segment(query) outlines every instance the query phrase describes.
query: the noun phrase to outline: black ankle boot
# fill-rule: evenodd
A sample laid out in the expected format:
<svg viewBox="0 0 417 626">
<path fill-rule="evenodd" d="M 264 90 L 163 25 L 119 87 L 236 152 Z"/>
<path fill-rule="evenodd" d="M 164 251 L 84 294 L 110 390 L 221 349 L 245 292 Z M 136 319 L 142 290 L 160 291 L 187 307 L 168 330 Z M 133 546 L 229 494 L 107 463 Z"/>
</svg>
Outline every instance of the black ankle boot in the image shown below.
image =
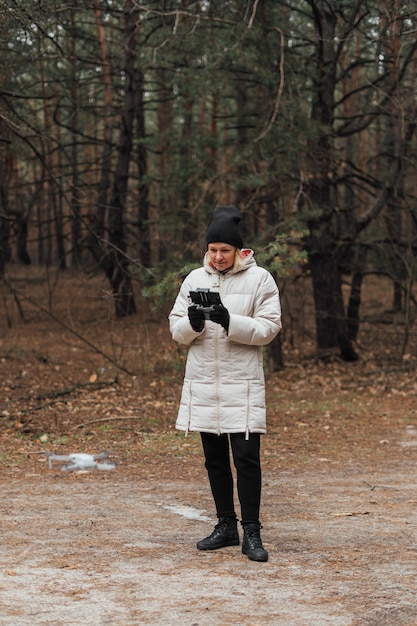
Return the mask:
<svg viewBox="0 0 417 626">
<path fill-rule="evenodd" d="M 248 556 L 249 560 L 264 562 L 268 561 L 268 552 L 263 547 L 260 534 L 260 530 L 262 527 L 260 523 L 249 523 L 247 524 L 242 524 L 244 532 L 242 547 L 242 553 Z"/>
<path fill-rule="evenodd" d="M 202 540 L 197 543 L 197 549 L 202 550 L 213 550 L 228 546 L 235 546 L 239 545 L 239 537 L 237 527 L 237 518 L 226 518 L 219 518 L 219 520 L 210 536 Z"/>
</svg>

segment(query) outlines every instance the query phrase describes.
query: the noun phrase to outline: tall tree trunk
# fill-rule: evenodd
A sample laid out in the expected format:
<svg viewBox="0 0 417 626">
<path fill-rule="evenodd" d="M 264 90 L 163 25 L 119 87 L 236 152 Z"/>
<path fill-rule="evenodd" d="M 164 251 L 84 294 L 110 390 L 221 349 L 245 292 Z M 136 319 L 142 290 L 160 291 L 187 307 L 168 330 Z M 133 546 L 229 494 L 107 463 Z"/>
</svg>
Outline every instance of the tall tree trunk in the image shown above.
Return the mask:
<svg viewBox="0 0 417 626">
<path fill-rule="evenodd" d="M 393 157 L 400 160 L 404 150 L 401 144 L 401 109 L 403 105 L 399 89 L 400 85 L 399 75 L 400 41 L 399 22 L 398 18 L 400 7 L 399 0 L 395 0 L 390 2 L 383 13 L 383 20 L 387 22 L 386 27 L 387 36 L 383 40 L 384 45 L 382 51 L 387 73 L 391 75 L 395 86 L 392 95 L 387 104 L 387 112 L 385 134 L 382 147 L 383 163 L 388 159 L 388 167 Z M 402 214 L 403 194 L 402 167 L 400 167 L 395 186 L 390 188 L 385 212 L 385 216 L 388 239 L 390 240 L 390 269 L 394 277 L 394 283 L 392 307 L 394 311 L 399 312 L 402 308 L 402 284 L 405 277 L 405 270 L 403 258 L 404 250 L 401 245 L 402 235 Z"/>
<path fill-rule="evenodd" d="M 15 225 L 16 231 L 16 243 L 17 255 L 20 262 L 26 265 L 31 265 L 31 259 L 27 249 L 28 229 L 28 224 L 27 215 L 21 211 L 16 214 L 16 221 Z"/>
<path fill-rule="evenodd" d="M 248 102 L 247 87 L 244 74 L 239 72 L 235 75 L 236 85 L 237 117 L 236 122 L 237 141 L 236 146 L 236 153 L 240 155 L 244 154 L 248 136 L 248 124 L 247 117 Z M 238 175 L 237 188 L 234 201 L 240 209 L 248 205 L 252 199 L 253 189 L 249 187 L 248 180 L 248 165 L 246 160 L 241 159 L 238 166 Z M 242 223 L 244 240 L 248 241 L 254 239 L 256 235 L 256 231 L 257 221 L 255 213 L 256 208 L 252 204 L 250 213 L 246 211 L 244 222 Z"/>
<path fill-rule="evenodd" d="M 0 280 L 4 275 L 5 268 L 10 259 L 10 246 L 9 242 L 10 228 L 10 223 L 7 209 L 8 205 L 7 188 L 7 184 L 3 184 L 3 171 L 0 180 Z M 4 163 L 2 163 L 2 169 L 4 169 Z"/>
<path fill-rule="evenodd" d="M 102 21 L 100 5 L 99 0 L 94 0 L 94 10 L 98 43 L 103 82 L 104 118 L 103 122 L 104 126 L 103 131 L 103 147 L 101 157 L 101 168 L 98 189 L 97 208 L 95 220 L 90 231 L 90 238 L 89 236 L 90 247 L 95 247 L 97 259 L 101 257 L 101 250 L 105 235 L 105 225 L 108 203 L 110 174 L 112 157 L 113 125 L 113 104 L 112 91 L 111 68 L 110 63 L 108 58 L 104 27 Z"/>
<path fill-rule="evenodd" d="M 355 361 L 358 357 L 352 345 L 349 333 L 342 293 L 341 274 L 338 265 L 337 256 L 332 250 L 331 245 L 324 245 L 320 251 L 321 244 L 317 241 L 311 245 L 309 253 L 310 268 L 312 280 L 315 308 L 317 344 L 319 350 L 326 350 L 330 348 L 339 347 L 342 359 L 348 361 Z"/>
<path fill-rule="evenodd" d="M 157 147 L 156 164 L 156 175 L 158 180 L 152 209 L 154 222 L 159 220 L 162 215 L 169 213 L 170 205 L 167 188 L 165 180 L 169 159 L 167 156 L 171 148 L 171 143 L 169 135 L 171 129 L 174 122 L 174 117 L 172 101 L 170 95 L 170 90 L 167 82 L 166 71 L 164 67 L 156 69 L 156 74 L 159 86 L 157 113 L 158 134 L 159 138 Z M 159 242 L 157 237 L 153 238 L 151 252 L 151 263 L 155 265 L 155 261 L 159 260 Z M 176 226 L 177 230 L 175 238 L 182 243 L 184 242 L 183 232 L 184 226 L 184 221 L 178 218 Z M 144 223 L 141 230 L 145 231 Z"/>
<path fill-rule="evenodd" d="M 78 156 L 78 95 L 76 42 L 77 35 L 76 28 L 76 21 L 75 17 L 77 9 L 76 2 L 74 7 L 71 11 L 71 31 L 70 49 L 71 71 L 70 83 L 71 105 L 71 133 L 72 137 L 71 154 L 71 197 L 70 201 L 72 220 L 72 265 L 76 267 L 80 265 L 82 261 L 82 255 L 81 234 L 82 232 L 81 223 L 80 182 Z"/>
<path fill-rule="evenodd" d="M 98 264 L 103 270 L 110 284 L 115 305 L 116 317 L 122 317 L 136 313 L 136 308 L 130 271 L 125 230 L 125 219 L 129 174 L 133 145 L 134 122 L 138 104 L 138 95 L 140 86 L 140 73 L 135 67 L 137 55 L 136 51 L 138 35 L 137 29 L 139 12 L 132 0 L 126 0 L 124 7 L 124 29 L 126 37 L 124 68 L 124 102 L 121 118 L 117 160 L 110 200 L 108 201 L 109 190 L 108 181 L 111 164 L 113 122 L 112 111 L 111 73 L 101 21 L 99 2 L 94 3 L 96 25 L 104 83 L 105 116 L 101 175 L 99 185 L 97 213 L 95 220 L 90 226 L 89 239 L 89 247 Z M 107 216 L 107 240 L 106 237 L 106 214 Z"/>
<path fill-rule="evenodd" d="M 12 176 L 14 159 L 8 150 L 8 141 L 6 140 L 0 146 L 0 278 L 4 277 L 4 272 L 7 264 L 10 260 L 11 256 L 10 241 L 10 229 L 9 194 L 9 187 Z M 8 136 L 8 131 L 0 120 L 0 136 L 4 138 Z"/>
<path fill-rule="evenodd" d="M 109 210 L 108 224 L 110 248 L 109 257 L 112 262 L 106 264 L 106 273 L 109 278 L 115 303 L 116 316 L 121 317 L 136 313 L 136 308 L 132 285 L 132 280 L 129 268 L 129 261 L 126 255 L 127 246 L 124 229 L 126 206 L 126 199 L 133 142 L 133 133 L 138 90 L 140 83 L 135 65 L 137 55 L 136 50 L 138 35 L 137 27 L 139 13 L 132 0 L 126 0 L 124 8 L 126 40 L 124 105 L 123 110 L 119 142 L 119 152 L 116 167 L 114 183 Z"/>
<path fill-rule="evenodd" d="M 316 54 L 316 73 L 314 79 L 312 113 L 312 121 L 316 126 L 318 135 L 308 144 L 308 176 L 309 180 L 308 197 L 310 215 L 308 225 L 310 233 L 306 240 L 306 248 L 309 258 L 315 306 L 317 346 L 318 350 L 339 347 L 343 360 L 355 360 L 357 355 L 349 338 L 346 315 L 343 302 L 341 274 L 339 265 L 341 252 L 335 242 L 334 221 L 334 173 L 332 129 L 334 121 L 334 96 L 336 85 L 336 53 L 335 49 L 336 19 L 334 0 L 318 0 L 314 5 L 314 16 L 317 35 Z"/>
<path fill-rule="evenodd" d="M 148 167 L 147 164 L 147 151 L 145 143 L 146 132 L 145 127 L 145 113 L 143 93 L 144 91 L 144 77 L 141 71 L 138 71 L 137 99 L 136 114 L 136 133 L 138 141 L 138 151 L 137 162 L 139 178 L 138 219 L 140 246 L 140 257 L 143 266 L 148 267 L 158 264 L 159 258 L 159 233 L 155 218 L 152 219 L 149 197 L 149 184 L 147 180 Z"/>
<path fill-rule="evenodd" d="M 62 150 L 57 150 L 53 152 L 52 160 L 54 171 L 58 173 L 58 185 L 54 184 L 53 188 L 55 191 L 53 204 L 56 233 L 56 242 L 58 262 L 60 269 L 65 270 L 67 267 L 67 262 L 65 246 L 64 219 L 65 210 L 64 209 L 64 195 L 62 171 L 63 171 L 63 157 Z M 54 124 L 54 132 L 56 145 L 61 145 L 60 112 L 58 87 L 55 83 L 54 88 L 54 94 L 57 105 L 55 111 L 55 119 L 59 122 Z"/>
</svg>

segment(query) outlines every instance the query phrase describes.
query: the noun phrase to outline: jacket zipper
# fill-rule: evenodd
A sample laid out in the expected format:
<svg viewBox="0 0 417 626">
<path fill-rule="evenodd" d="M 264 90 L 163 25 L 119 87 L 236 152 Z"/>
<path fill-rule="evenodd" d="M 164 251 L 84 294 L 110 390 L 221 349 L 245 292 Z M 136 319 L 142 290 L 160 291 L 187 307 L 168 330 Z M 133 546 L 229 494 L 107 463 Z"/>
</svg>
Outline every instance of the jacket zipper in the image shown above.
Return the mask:
<svg viewBox="0 0 417 626">
<path fill-rule="evenodd" d="M 221 329 L 216 325 L 215 348 L 215 368 L 216 390 L 216 406 L 217 428 L 217 434 L 220 435 L 221 433 L 220 402 L 219 401 L 219 369 L 218 360 L 219 342 L 219 338 Z M 218 276 L 218 284 L 211 285 L 218 288 L 219 292 L 221 298 L 222 277 Z"/>
<path fill-rule="evenodd" d="M 219 371 L 218 360 L 219 338 L 219 329 L 220 328 L 216 327 L 215 346 L 215 370 L 216 392 L 216 406 L 217 428 L 217 434 L 220 435 L 221 433 L 220 406 L 219 397 L 218 389 L 219 391 Z"/>
</svg>

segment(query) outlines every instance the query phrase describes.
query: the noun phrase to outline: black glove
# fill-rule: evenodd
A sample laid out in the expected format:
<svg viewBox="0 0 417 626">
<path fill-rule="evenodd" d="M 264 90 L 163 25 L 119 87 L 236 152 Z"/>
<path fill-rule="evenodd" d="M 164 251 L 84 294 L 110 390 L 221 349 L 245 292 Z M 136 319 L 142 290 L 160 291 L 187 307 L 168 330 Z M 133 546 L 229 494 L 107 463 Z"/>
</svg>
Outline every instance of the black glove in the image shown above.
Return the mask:
<svg viewBox="0 0 417 626">
<path fill-rule="evenodd" d="M 192 327 L 196 332 L 200 332 L 204 329 L 205 321 L 205 315 L 203 310 L 198 309 L 197 305 L 191 305 L 188 309 L 188 315 L 190 323 Z"/>
<path fill-rule="evenodd" d="M 228 310 L 222 305 L 217 305 L 213 305 L 213 306 L 209 316 L 210 320 L 221 325 L 228 332 L 229 327 L 230 317 Z"/>
</svg>

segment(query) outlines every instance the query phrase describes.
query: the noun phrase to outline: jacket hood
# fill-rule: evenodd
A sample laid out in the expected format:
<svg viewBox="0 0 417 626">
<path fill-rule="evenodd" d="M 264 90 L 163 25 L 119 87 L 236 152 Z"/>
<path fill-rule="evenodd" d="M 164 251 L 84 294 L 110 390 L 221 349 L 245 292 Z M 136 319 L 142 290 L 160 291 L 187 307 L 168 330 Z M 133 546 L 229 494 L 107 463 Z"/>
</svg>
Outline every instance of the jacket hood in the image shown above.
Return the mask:
<svg viewBox="0 0 417 626">
<path fill-rule="evenodd" d="M 256 261 L 254 257 L 254 252 L 252 249 L 244 248 L 244 249 L 236 251 L 236 256 L 234 266 L 229 270 L 228 274 L 235 274 L 245 270 L 252 266 L 256 266 L 257 265 Z M 204 267 L 206 271 L 212 274 L 219 274 L 219 273 L 210 262 L 208 252 L 205 253 L 204 260 Z"/>
</svg>

